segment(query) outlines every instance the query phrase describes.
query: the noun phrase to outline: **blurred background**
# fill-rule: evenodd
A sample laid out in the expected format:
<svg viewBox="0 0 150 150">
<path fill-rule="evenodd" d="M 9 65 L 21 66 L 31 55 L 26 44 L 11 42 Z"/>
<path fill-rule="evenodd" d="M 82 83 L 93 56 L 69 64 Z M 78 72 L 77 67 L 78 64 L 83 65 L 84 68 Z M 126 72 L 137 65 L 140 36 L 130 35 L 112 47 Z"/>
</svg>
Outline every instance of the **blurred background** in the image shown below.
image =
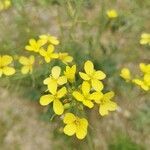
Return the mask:
<svg viewBox="0 0 150 150">
<path fill-rule="evenodd" d="M 118 110 L 105 117 L 100 117 L 96 108 L 88 112 L 90 125 L 89 129 L 92 139 L 91 143 L 86 140 L 80 141 L 73 137 L 67 137 L 62 132 L 63 125 L 61 120 L 53 115 L 53 109 L 41 107 L 38 102 L 41 95 L 45 88 L 43 84 L 43 79 L 48 76 L 50 64 L 40 68 L 31 75 L 20 75 L 19 71 L 20 67 L 16 62 L 16 75 L 9 77 L 0 77 L 0 150 L 65 150 L 80 150 L 84 149 L 107 150 L 148 150 L 150 146 L 150 113 L 149 108 L 150 104 L 149 100 L 150 94 L 120 78 L 120 71 L 123 67 L 127 67 L 131 69 L 133 74 L 137 74 L 139 70 L 139 62 L 150 63 L 150 50 L 148 46 L 140 45 L 140 37 L 143 32 L 150 32 L 150 0 L 110 0 L 33 0 L 11 0 L 5 8 L 3 5 L 4 0 L 0 0 L 0 55 L 7 54 L 12 55 L 16 61 L 19 55 L 27 55 L 30 53 L 25 51 L 25 47 L 28 43 L 29 39 L 36 38 L 42 34 L 50 34 L 58 37 L 60 43 L 57 49 L 62 52 L 67 52 L 74 57 L 74 61 L 77 65 L 80 71 L 83 67 L 84 61 L 88 59 L 92 60 L 95 64 L 95 68 L 103 70 L 107 75 L 105 82 L 105 91 L 112 90 L 116 92 L 115 100 L 119 106 Z M 112 19 L 107 16 L 107 10 L 115 9 L 118 14 L 118 18 Z"/>
</svg>

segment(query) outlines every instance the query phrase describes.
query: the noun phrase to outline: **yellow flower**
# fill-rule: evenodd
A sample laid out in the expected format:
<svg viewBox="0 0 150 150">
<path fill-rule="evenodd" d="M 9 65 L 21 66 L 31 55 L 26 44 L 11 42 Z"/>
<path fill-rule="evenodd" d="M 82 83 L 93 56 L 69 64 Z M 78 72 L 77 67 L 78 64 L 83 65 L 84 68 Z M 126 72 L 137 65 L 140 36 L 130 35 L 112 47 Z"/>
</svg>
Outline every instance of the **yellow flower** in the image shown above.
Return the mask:
<svg viewBox="0 0 150 150">
<path fill-rule="evenodd" d="M 133 83 L 137 84 L 138 85 L 143 89 L 146 91 L 150 90 L 150 74 L 145 74 L 143 80 L 138 79 L 134 78 L 136 79 L 133 79 Z"/>
<path fill-rule="evenodd" d="M 37 40 L 37 41 L 34 39 L 30 39 L 29 41 L 29 45 L 28 45 L 24 48 L 29 51 L 39 52 L 41 48 L 42 45 L 43 47 L 43 42 L 41 40 Z"/>
<path fill-rule="evenodd" d="M 59 115 L 63 114 L 64 110 L 64 107 L 61 101 L 59 100 L 62 98 L 66 95 L 67 92 L 66 87 L 62 87 L 61 89 L 57 91 L 58 90 L 54 91 L 50 89 L 49 90 L 51 94 L 46 94 L 48 95 L 41 96 L 40 100 L 40 104 L 43 106 L 49 105 L 52 101 L 53 103 L 53 109 L 56 114 Z"/>
<path fill-rule="evenodd" d="M 40 54 L 40 55 L 44 57 L 46 62 L 48 63 L 53 59 L 54 59 L 58 58 L 58 54 L 57 53 L 53 53 L 54 51 L 54 46 L 53 45 L 49 45 L 47 49 L 47 51 L 42 48 L 41 48 L 39 52 Z"/>
<path fill-rule="evenodd" d="M 38 37 L 42 40 L 43 44 L 45 44 L 49 42 L 50 44 L 54 45 L 58 45 L 59 44 L 59 40 L 54 36 L 48 35 L 43 34 L 45 35 L 41 35 Z"/>
<path fill-rule="evenodd" d="M 33 55 L 32 54 L 29 58 L 22 56 L 21 56 L 19 60 L 20 64 L 24 65 L 23 66 L 21 69 L 22 74 L 25 74 L 32 73 L 33 69 L 33 65 L 35 61 L 35 59 Z"/>
<path fill-rule="evenodd" d="M 108 10 L 107 12 L 107 16 L 111 19 L 119 17 L 118 16 L 117 11 L 113 9 L 112 10 Z"/>
<path fill-rule="evenodd" d="M 71 83 L 75 81 L 76 65 L 71 66 L 73 67 L 66 66 L 66 71 L 64 71 L 64 74 L 69 82 L 71 82 Z"/>
<path fill-rule="evenodd" d="M 2 0 L 4 1 L 0 1 L 0 11 L 7 9 L 11 6 L 11 1 L 9 0 Z"/>
<path fill-rule="evenodd" d="M 84 69 L 86 73 L 80 72 L 79 73 L 80 76 L 83 80 L 90 81 L 93 88 L 97 91 L 101 91 L 103 88 L 103 83 L 100 81 L 98 80 L 101 80 L 105 78 L 106 76 L 103 72 L 99 70 L 97 71 L 95 71 L 94 66 L 92 62 L 88 60 L 89 61 L 86 61 L 84 65 Z"/>
<path fill-rule="evenodd" d="M 111 98 L 115 97 L 114 96 L 114 92 L 110 91 L 112 92 L 109 92 L 105 93 L 101 99 L 98 99 L 100 100 L 96 102 L 99 104 L 100 104 L 99 111 L 100 115 L 105 116 L 103 115 L 108 115 L 109 111 L 115 111 L 117 108 L 117 104 L 116 103 L 111 101 Z"/>
<path fill-rule="evenodd" d="M 1 56 L 0 54 L 0 78 L 2 75 L 3 74 L 7 76 L 13 75 L 15 73 L 15 69 L 12 67 L 7 66 L 12 63 L 13 59 L 12 57 L 8 55 L 5 55 Z"/>
<path fill-rule="evenodd" d="M 121 72 L 120 76 L 127 81 L 130 81 L 131 79 L 131 74 L 129 69 L 127 68 L 123 68 L 121 71 Z"/>
<path fill-rule="evenodd" d="M 50 77 L 49 77 L 44 80 L 44 84 L 48 85 L 48 89 L 50 89 L 50 91 L 55 92 L 58 86 L 58 85 L 62 85 L 66 83 L 67 83 L 67 78 L 64 76 L 60 76 L 61 72 L 61 68 L 58 66 L 54 66 L 52 69 Z"/>
<path fill-rule="evenodd" d="M 148 33 L 142 33 L 140 41 L 140 44 L 143 45 L 149 44 L 150 46 L 150 34 Z"/>
<path fill-rule="evenodd" d="M 71 136 L 75 134 L 76 134 L 76 137 L 81 140 L 82 139 L 84 139 L 87 134 L 88 121 L 84 118 L 80 118 L 71 113 L 66 113 L 64 117 L 63 122 L 66 124 L 64 128 L 64 133 L 69 136 Z"/>
<path fill-rule="evenodd" d="M 150 74 L 150 64 L 147 64 L 147 65 L 143 63 L 140 63 L 139 68 L 140 66 L 140 69 L 142 72 L 148 74 L 146 73 Z"/>
<path fill-rule="evenodd" d="M 72 62 L 73 58 L 74 57 L 69 56 L 68 53 L 59 53 L 59 57 L 58 57 L 63 63 L 67 64 L 71 62 Z"/>
<path fill-rule="evenodd" d="M 86 106 L 90 108 L 92 108 L 94 105 L 92 101 L 92 100 L 97 101 L 101 98 L 102 98 L 103 94 L 100 92 L 92 92 L 94 93 L 90 94 L 90 84 L 86 81 L 85 80 L 82 84 L 81 89 L 82 92 L 74 91 L 72 95 L 76 98 L 75 99 L 81 102 Z"/>
</svg>

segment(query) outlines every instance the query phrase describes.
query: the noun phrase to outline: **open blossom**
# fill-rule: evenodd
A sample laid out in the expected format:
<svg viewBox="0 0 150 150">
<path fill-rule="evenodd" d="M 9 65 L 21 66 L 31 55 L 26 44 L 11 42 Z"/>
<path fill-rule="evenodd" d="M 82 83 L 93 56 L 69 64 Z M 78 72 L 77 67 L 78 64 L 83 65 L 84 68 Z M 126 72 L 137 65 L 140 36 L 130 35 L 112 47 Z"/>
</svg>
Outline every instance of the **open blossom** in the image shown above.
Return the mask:
<svg viewBox="0 0 150 150">
<path fill-rule="evenodd" d="M 142 45 L 146 45 L 146 44 L 150 45 L 150 34 L 148 33 L 142 33 L 141 35 L 140 44 Z"/>
<path fill-rule="evenodd" d="M 118 14 L 116 10 L 112 9 L 107 11 L 107 16 L 111 19 L 119 17 L 118 16 Z"/>
<path fill-rule="evenodd" d="M 29 42 L 29 46 L 28 44 L 25 48 L 26 50 L 35 52 L 39 52 L 42 46 L 43 46 L 43 42 L 41 40 L 37 40 L 37 41 L 34 39 L 30 39 Z"/>
<path fill-rule="evenodd" d="M 0 55 L 0 78 L 4 73 L 4 75 L 9 76 L 14 74 L 15 73 L 15 69 L 13 69 L 15 68 L 8 66 L 12 63 L 13 59 L 11 56 L 7 55 Z"/>
<path fill-rule="evenodd" d="M 71 82 L 71 83 L 75 81 L 76 65 L 71 66 L 73 67 L 66 66 L 66 71 L 65 69 L 64 74 L 69 82 Z"/>
<path fill-rule="evenodd" d="M 77 138 L 81 140 L 82 139 L 84 139 L 87 134 L 88 121 L 84 118 L 78 118 L 80 117 L 73 115 L 75 114 L 70 113 L 66 113 L 64 117 L 63 122 L 66 124 L 64 128 L 64 133 L 69 136 L 71 136 L 75 134 Z"/>
<path fill-rule="evenodd" d="M 81 102 L 86 106 L 90 108 L 92 108 L 94 105 L 92 101 L 92 100 L 96 101 L 100 99 L 101 97 L 102 99 L 103 94 L 99 92 L 96 92 L 90 93 L 90 88 L 91 90 L 90 84 L 86 81 L 84 81 L 81 86 L 81 92 L 78 91 L 74 91 L 73 93 L 73 97 L 74 95 L 75 99 Z"/>
<path fill-rule="evenodd" d="M 58 54 L 56 53 L 54 53 L 54 46 L 53 45 L 49 45 L 46 51 L 44 48 L 41 48 L 39 52 L 41 56 L 43 56 L 46 62 L 48 63 L 53 59 L 54 59 L 58 58 Z"/>
<path fill-rule="evenodd" d="M 64 76 L 60 76 L 61 72 L 61 68 L 58 66 L 54 66 L 52 69 L 50 77 L 49 77 L 44 80 L 44 84 L 48 85 L 48 87 L 50 90 L 51 91 L 55 92 L 58 86 L 58 85 L 62 85 L 66 83 L 67 83 L 67 78 Z"/>
<path fill-rule="evenodd" d="M 127 68 L 123 68 L 121 71 L 120 76 L 127 81 L 130 81 L 131 79 L 131 74 L 129 69 Z"/>
<path fill-rule="evenodd" d="M 53 103 L 53 109 L 56 114 L 59 115 L 63 114 L 64 110 L 64 107 L 61 101 L 60 100 L 65 96 L 67 92 L 66 87 L 62 87 L 61 89 L 57 91 L 58 90 L 52 91 L 54 90 L 49 89 L 49 92 L 52 94 L 46 94 L 48 95 L 41 96 L 40 100 L 40 104 L 43 106 L 49 105 L 52 101 Z"/>
<path fill-rule="evenodd" d="M 114 102 L 110 100 L 114 97 L 114 92 L 110 91 L 112 92 L 108 92 L 103 95 L 102 98 L 99 99 L 99 101 L 95 101 L 100 105 L 99 110 L 100 115 L 105 116 L 103 115 L 108 115 L 109 111 L 115 111 L 117 108 L 117 104 Z"/>
<path fill-rule="evenodd" d="M 58 53 L 59 57 L 57 58 L 59 59 L 65 64 L 67 64 L 73 61 L 73 57 L 71 55 L 70 57 L 68 53 Z"/>
<path fill-rule="evenodd" d="M 21 69 L 22 74 L 25 74 L 32 73 L 33 69 L 33 65 L 35 61 L 35 59 L 33 55 L 32 54 L 29 58 L 27 57 L 21 56 L 19 60 L 19 61 L 23 66 Z"/>
<path fill-rule="evenodd" d="M 92 62 L 88 60 L 88 61 L 85 62 L 84 67 L 85 73 L 81 72 L 79 72 L 80 77 L 84 80 L 87 81 L 91 82 L 92 87 L 97 91 L 101 91 L 103 88 L 104 87 L 102 82 L 99 80 L 103 80 L 106 76 L 105 73 L 99 70 L 97 72 L 94 68 L 94 66 Z"/>
<path fill-rule="evenodd" d="M 52 36 L 48 34 L 42 34 L 44 35 L 40 35 L 39 37 L 43 44 L 50 43 L 48 44 L 57 45 L 59 44 L 59 40 L 54 36 Z"/>
</svg>

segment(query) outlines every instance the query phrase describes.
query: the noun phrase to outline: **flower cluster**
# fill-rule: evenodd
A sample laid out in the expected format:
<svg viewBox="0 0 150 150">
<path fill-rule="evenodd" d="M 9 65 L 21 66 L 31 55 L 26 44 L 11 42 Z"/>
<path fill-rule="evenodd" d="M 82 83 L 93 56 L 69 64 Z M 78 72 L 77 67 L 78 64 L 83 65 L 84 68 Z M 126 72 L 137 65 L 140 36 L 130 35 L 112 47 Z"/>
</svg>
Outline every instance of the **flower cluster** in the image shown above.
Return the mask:
<svg viewBox="0 0 150 150">
<path fill-rule="evenodd" d="M 111 100 L 114 96 L 114 92 L 101 93 L 104 87 L 104 86 L 101 80 L 105 79 L 106 77 L 105 73 L 104 72 L 100 70 L 96 71 L 93 64 L 90 60 L 89 60 L 85 62 L 84 67 L 84 71 L 86 72 L 81 72 L 77 73 L 77 70 L 76 65 L 71 66 L 67 65 L 64 71 L 65 72 L 62 72 L 60 67 L 59 66 L 55 66 L 51 69 L 51 73 L 49 77 L 44 80 L 43 83 L 48 86 L 47 87 L 46 94 L 40 97 L 40 103 L 42 106 L 46 106 L 53 102 L 53 109 L 56 115 L 63 115 L 64 113 L 64 118 L 63 120 L 66 125 L 64 128 L 64 133 L 69 136 L 71 136 L 75 134 L 78 139 L 84 139 L 87 133 L 88 122 L 87 119 L 83 117 L 81 119 L 78 114 L 83 114 L 84 110 L 84 106 L 90 109 L 94 107 L 94 103 L 99 105 L 99 111 L 100 115 L 105 116 L 103 115 L 108 115 L 109 111 L 113 111 L 117 109 L 117 104 Z M 83 81 L 79 86 L 77 80 L 76 75 L 79 75 L 80 77 Z"/>
<path fill-rule="evenodd" d="M 148 64 L 140 63 L 139 66 L 141 73 L 142 74 L 138 77 L 132 78 L 131 75 L 130 70 L 127 68 L 123 68 L 121 71 L 121 72 L 120 76 L 127 81 L 129 81 L 141 87 L 143 90 L 148 91 L 150 90 L 150 64 Z"/>
<path fill-rule="evenodd" d="M 0 11 L 7 10 L 11 5 L 11 0 L 1 0 L 0 3 Z"/>
</svg>

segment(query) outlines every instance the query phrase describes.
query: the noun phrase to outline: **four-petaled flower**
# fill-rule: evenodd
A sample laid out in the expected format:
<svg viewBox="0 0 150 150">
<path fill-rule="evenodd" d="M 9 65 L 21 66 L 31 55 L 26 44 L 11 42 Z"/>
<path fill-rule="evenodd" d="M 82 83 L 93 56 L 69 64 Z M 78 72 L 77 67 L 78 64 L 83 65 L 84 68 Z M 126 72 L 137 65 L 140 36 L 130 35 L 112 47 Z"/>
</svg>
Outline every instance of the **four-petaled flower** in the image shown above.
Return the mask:
<svg viewBox="0 0 150 150">
<path fill-rule="evenodd" d="M 74 91 L 73 93 L 73 97 L 74 95 L 75 99 L 81 102 L 86 106 L 90 108 L 92 108 L 94 105 L 92 101 L 93 99 L 96 103 L 99 99 L 101 99 L 103 95 L 101 92 L 92 92 L 94 93 L 90 94 L 90 89 L 91 88 L 89 83 L 86 81 L 84 81 L 81 86 L 81 91 L 83 92 Z"/>
<path fill-rule="evenodd" d="M 73 61 L 73 57 L 68 55 L 68 53 L 58 53 L 59 57 L 57 58 L 59 59 L 65 64 L 67 64 Z"/>
<path fill-rule="evenodd" d="M 66 83 L 67 83 L 67 78 L 64 76 L 60 76 L 61 72 L 61 68 L 58 66 L 54 66 L 52 69 L 50 77 L 49 77 L 44 80 L 44 84 L 48 85 L 48 89 L 50 89 L 50 91 L 55 92 L 57 89 L 58 85 L 62 85 Z"/>
<path fill-rule="evenodd" d="M 15 73 L 15 69 L 12 67 L 7 66 L 12 63 L 13 59 L 12 57 L 8 55 L 5 55 L 1 56 L 0 54 L 0 78 L 2 75 L 3 74 L 7 76 L 13 75 Z"/>
<path fill-rule="evenodd" d="M 33 65 L 35 61 L 35 59 L 33 55 L 32 54 L 29 58 L 27 57 L 21 56 L 19 60 L 19 61 L 23 66 L 21 69 L 22 74 L 25 74 L 32 73 L 33 69 Z"/>
<path fill-rule="evenodd" d="M 79 73 L 80 76 L 83 80 L 90 81 L 93 88 L 97 91 L 101 91 L 103 88 L 103 83 L 100 81 L 98 80 L 101 80 L 105 78 L 107 76 L 104 74 L 105 73 L 99 70 L 97 72 L 94 68 L 94 66 L 92 62 L 88 60 L 89 61 L 86 61 L 84 65 L 84 69 L 86 73 L 80 72 Z"/>
<path fill-rule="evenodd" d="M 54 91 L 50 89 L 49 90 L 51 94 L 46 94 L 48 95 L 41 96 L 40 100 L 40 104 L 43 106 L 49 105 L 52 101 L 53 103 L 53 109 L 56 114 L 59 115 L 63 114 L 64 110 L 64 107 L 61 101 L 59 100 L 62 98 L 66 95 L 67 92 L 66 87 L 62 87 L 61 89 L 57 91 L 58 90 Z"/>
<path fill-rule="evenodd" d="M 88 121 L 84 118 L 80 118 L 71 113 L 66 113 L 64 117 L 63 122 L 66 124 L 64 128 L 64 133 L 69 136 L 71 136 L 75 134 L 76 134 L 76 137 L 81 140 L 82 139 L 84 139 L 87 134 Z"/>
<path fill-rule="evenodd" d="M 73 67 L 66 66 L 66 71 L 65 69 L 64 74 L 69 82 L 73 83 L 75 80 L 76 66 L 76 65 L 71 66 Z"/>
<path fill-rule="evenodd" d="M 24 48 L 29 51 L 39 52 L 42 46 L 43 46 L 43 42 L 41 40 L 37 40 L 37 41 L 34 39 L 30 39 L 29 41 L 29 45 L 28 45 Z"/>
<path fill-rule="evenodd" d="M 118 14 L 116 10 L 112 9 L 110 10 L 108 10 L 107 13 L 108 18 L 113 19 L 118 17 Z"/>
<path fill-rule="evenodd" d="M 100 101 L 96 101 L 99 105 L 100 103 L 99 111 L 100 115 L 105 116 L 103 115 L 108 115 L 109 111 L 115 111 L 117 108 L 117 104 L 116 103 L 111 101 L 111 100 L 114 96 L 114 92 L 110 91 L 112 92 L 108 92 L 103 95 L 101 99 L 98 100 Z"/>
<path fill-rule="evenodd" d="M 47 51 L 43 48 L 41 48 L 39 52 L 41 56 L 43 56 L 46 62 L 48 63 L 53 59 L 54 59 L 58 58 L 58 54 L 57 53 L 53 53 L 54 51 L 54 46 L 53 45 L 49 45 L 47 49 Z"/>
</svg>

